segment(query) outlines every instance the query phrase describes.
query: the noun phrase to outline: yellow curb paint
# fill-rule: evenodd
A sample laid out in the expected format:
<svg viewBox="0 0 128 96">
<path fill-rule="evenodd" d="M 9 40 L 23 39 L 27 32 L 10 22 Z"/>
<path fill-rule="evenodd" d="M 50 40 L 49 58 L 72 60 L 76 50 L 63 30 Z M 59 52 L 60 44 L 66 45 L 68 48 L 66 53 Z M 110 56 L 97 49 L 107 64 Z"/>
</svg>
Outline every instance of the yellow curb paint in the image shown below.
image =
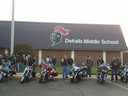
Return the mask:
<svg viewBox="0 0 128 96">
<path fill-rule="evenodd" d="M 107 80 L 107 82 L 108 82 L 115 85 L 124 89 L 128 90 L 128 88 L 124 87 L 123 86 L 112 82 Z"/>
</svg>

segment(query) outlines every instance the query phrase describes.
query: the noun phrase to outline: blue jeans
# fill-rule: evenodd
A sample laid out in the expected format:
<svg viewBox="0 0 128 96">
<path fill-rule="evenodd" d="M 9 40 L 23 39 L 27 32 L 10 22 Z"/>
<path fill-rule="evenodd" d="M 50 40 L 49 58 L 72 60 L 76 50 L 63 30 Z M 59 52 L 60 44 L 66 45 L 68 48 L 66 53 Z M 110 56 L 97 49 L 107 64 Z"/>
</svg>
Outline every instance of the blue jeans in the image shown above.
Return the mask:
<svg viewBox="0 0 128 96">
<path fill-rule="evenodd" d="M 18 73 L 19 71 L 19 63 L 16 63 L 16 67 Z"/>
<path fill-rule="evenodd" d="M 24 63 L 21 63 L 22 66 L 21 71 L 25 70 L 24 69 Z"/>
<path fill-rule="evenodd" d="M 111 81 L 112 79 L 113 81 L 113 76 L 115 72 L 115 76 L 116 80 L 118 80 L 118 76 L 117 72 L 118 74 L 118 69 L 112 69 Z"/>
<path fill-rule="evenodd" d="M 87 68 L 86 73 L 87 71 L 87 77 L 89 75 L 90 78 L 91 76 L 91 66 L 87 66 Z"/>
<path fill-rule="evenodd" d="M 118 71 L 121 69 L 121 66 L 119 66 Z"/>
<path fill-rule="evenodd" d="M 33 66 L 33 71 L 35 72 L 36 65 Z"/>
<path fill-rule="evenodd" d="M 68 73 L 70 73 L 71 68 L 72 70 L 72 65 L 68 65 Z"/>
<path fill-rule="evenodd" d="M 52 66 L 55 71 L 56 71 L 56 64 L 52 64 L 54 65 Z"/>
<path fill-rule="evenodd" d="M 67 66 L 62 66 L 62 68 L 63 77 L 64 79 L 64 72 L 66 76 L 65 77 L 67 77 Z"/>
</svg>

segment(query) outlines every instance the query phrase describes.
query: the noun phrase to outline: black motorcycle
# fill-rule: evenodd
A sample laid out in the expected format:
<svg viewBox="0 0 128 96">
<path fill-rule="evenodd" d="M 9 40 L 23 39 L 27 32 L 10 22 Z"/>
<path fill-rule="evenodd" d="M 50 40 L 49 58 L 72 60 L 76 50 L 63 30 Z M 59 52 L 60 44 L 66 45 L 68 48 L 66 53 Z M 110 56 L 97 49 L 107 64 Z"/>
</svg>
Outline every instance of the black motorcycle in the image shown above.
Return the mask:
<svg viewBox="0 0 128 96">
<path fill-rule="evenodd" d="M 106 80 L 107 76 L 107 75 L 110 70 L 109 64 L 105 63 L 101 64 L 99 62 L 98 70 L 96 76 L 99 81 L 101 84 Z"/>
<path fill-rule="evenodd" d="M 121 69 L 118 73 L 119 77 L 120 75 L 121 80 L 123 80 L 125 84 L 126 83 L 128 82 L 128 64 L 126 64 L 122 67 L 121 68 Z"/>
<path fill-rule="evenodd" d="M 0 82 L 2 82 L 4 78 L 8 78 L 6 79 L 11 80 L 13 76 L 14 73 L 15 75 L 14 66 L 11 66 L 11 61 L 7 61 L 5 64 L 3 61 L 3 69 L 0 75 Z"/>
<path fill-rule="evenodd" d="M 72 69 L 70 71 L 70 82 L 72 83 L 76 80 L 80 80 L 87 76 L 87 73 L 86 72 L 87 66 L 85 66 L 77 63 L 72 65 Z"/>
</svg>

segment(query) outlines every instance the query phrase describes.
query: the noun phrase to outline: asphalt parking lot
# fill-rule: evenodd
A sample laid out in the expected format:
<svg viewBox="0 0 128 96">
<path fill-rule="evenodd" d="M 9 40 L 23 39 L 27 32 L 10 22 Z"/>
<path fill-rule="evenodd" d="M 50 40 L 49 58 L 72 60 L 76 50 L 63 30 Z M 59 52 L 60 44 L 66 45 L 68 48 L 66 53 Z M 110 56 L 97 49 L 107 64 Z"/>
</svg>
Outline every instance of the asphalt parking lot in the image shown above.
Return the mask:
<svg viewBox="0 0 128 96">
<path fill-rule="evenodd" d="M 99 84 L 98 80 L 96 79 L 84 79 L 81 81 L 77 81 L 74 83 L 70 83 L 70 80 L 68 79 L 55 78 L 53 81 L 45 81 L 41 83 L 38 83 L 38 79 L 35 79 L 29 82 L 26 82 L 22 84 L 20 84 L 20 79 L 14 79 L 14 77 L 11 81 L 5 80 L 1 83 L 0 84 L 0 96 L 127 96 L 128 92 L 128 83 L 123 83 L 123 82 L 119 80 L 119 82 L 110 82 L 110 80 L 108 80 L 102 84 Z"/>
</svg>

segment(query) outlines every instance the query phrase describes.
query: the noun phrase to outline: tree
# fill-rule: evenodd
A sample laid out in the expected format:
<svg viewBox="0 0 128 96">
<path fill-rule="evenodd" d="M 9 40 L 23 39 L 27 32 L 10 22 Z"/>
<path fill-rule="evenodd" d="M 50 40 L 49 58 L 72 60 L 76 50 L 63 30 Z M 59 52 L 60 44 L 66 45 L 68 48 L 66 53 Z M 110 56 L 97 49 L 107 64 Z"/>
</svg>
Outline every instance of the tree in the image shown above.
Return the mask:
<svg viewBox="0 0 128 96">
<path fill-rule="evenodd" d="M 18 45 L 17 43 L 14 47 L 14 53 L 18 53 L 21 57 L 22 55 L 23 54 L 28 55 L 26 54 L 34 55 L 35 52 L 34 47 L 27 43 L 21 44 L 23 43 L 19 43 Z"/>
</svg>

